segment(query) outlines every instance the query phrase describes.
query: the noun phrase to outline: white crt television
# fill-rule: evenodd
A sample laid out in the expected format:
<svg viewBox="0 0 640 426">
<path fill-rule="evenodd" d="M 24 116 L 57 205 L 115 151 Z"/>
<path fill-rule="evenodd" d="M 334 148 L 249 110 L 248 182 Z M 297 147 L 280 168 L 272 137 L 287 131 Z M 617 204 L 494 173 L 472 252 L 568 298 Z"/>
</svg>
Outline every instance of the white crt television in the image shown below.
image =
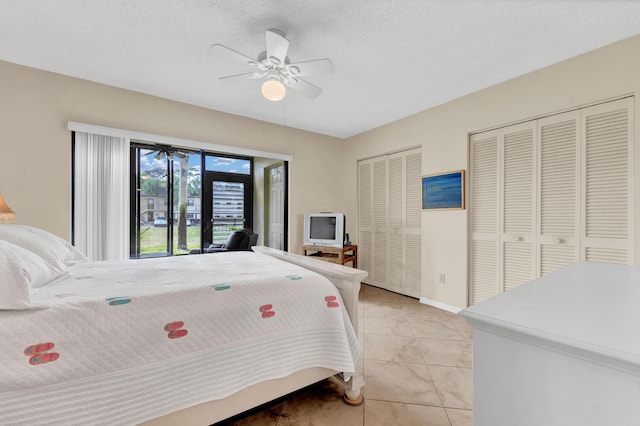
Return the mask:
<svg viewBox="0 0 640 426">
<path fill-rule="evenodd" d="M 345 236 L 345 216 L 341 213 L 335 213 L 324 212 L 320 213 L 313 213 L 305 214 L 304 219 L 304 245 L 310 245 L 330 247 L 336 247 L 340 248 L 344 246 Z"/>
</svg>

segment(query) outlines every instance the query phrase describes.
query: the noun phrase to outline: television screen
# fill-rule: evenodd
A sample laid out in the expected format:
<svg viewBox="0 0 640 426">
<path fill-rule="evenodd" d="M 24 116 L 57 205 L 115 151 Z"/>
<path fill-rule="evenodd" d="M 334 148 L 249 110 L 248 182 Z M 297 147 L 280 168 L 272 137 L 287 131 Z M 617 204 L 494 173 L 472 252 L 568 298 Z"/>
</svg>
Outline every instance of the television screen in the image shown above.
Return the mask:
<svg viewBox="0 0 640 426">
<path fill-rule="evenodd" d="M 314 239 L 323 239 L 328 240 L 336 238 L 336 216 L 324 217 L 319 216 L 317 217 L 310 217 L 310 237 Z"/>
</svg>

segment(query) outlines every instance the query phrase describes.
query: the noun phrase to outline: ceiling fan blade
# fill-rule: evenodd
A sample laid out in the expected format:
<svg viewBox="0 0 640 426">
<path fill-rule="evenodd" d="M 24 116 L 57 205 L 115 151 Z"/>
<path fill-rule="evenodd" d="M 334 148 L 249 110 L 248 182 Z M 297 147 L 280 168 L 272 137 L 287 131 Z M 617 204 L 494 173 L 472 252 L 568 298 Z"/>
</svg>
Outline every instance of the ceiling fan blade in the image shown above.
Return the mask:
<svg viewBox="0 0 640 426">
<path fill-rule="evenodd" d="M 284 64 L 289 45 L 289 41 L 285 38 L 283 33 L 279 30 L 275 29 L 270 29 L 266 31 L 266 36 L 267 58 L 275 57 L 282 64 Z"/>
<path fill-rule="evenodd" d="M 297 79 L 296 83 L 290 86 L 293 89 L 300 92 L 311 99 L 315 98 L 320 95 L 323 91 L 322 89 L 302 79 Z"/>
<path fill-rule="evenodd" d="M 332 63 L 328 58 L 306 61 L 292 64 L 288 65 L 292 75 L 297 76 L 317 75 L 326 74 L 332 74 L 334 70 Z"/>
<path fill-rule="evenodd" d="M 230 82 L 247 79 L 255 79 L 260 78 L 266 75 L 266 73 L 258 72 L 252 72 L 248 73 L 245 73 L 233 75 L 218 78 L 220 79 L 218 80 L 222 80 Z"/>
<path fill-rule="evenodd" d="M 227 56 L 243 63 L 250 66 L 257 66 L 258 63 L 254 59 L 247 56 L 232 49 L 221 44 L 212 44 L 211 48 L 224 54 Z"/>
</svg>

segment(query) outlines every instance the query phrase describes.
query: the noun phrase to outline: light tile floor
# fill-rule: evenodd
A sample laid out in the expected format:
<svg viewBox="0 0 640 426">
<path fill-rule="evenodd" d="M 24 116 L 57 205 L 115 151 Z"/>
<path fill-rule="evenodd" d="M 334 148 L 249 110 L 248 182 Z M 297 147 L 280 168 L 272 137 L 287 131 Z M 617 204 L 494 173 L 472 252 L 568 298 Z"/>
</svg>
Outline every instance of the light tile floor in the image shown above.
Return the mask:
<svg viewBox="0 0 640 426">
<path fill-rule="evenodd" d="M 427 426 L 472 426 L 472 414 L 471 329 L 463 318 L 451 313 L 421 304 L 417 300 L 363 284 L 360 295 L 359 318 L 359 338 L 363 347 L 363 354 L 359 367 L 364 373 L 365 386 L 363 390 L 366 402 L 358 407 L 347 406 L 341 401 L 342 389 L 336 379 L 328 379 L 260 409 L 219 425 L 259 425 L 271 426 L 308 425 L 349 426 L 353 425 L 380 426 L 422 425 Z"/>
</svg>

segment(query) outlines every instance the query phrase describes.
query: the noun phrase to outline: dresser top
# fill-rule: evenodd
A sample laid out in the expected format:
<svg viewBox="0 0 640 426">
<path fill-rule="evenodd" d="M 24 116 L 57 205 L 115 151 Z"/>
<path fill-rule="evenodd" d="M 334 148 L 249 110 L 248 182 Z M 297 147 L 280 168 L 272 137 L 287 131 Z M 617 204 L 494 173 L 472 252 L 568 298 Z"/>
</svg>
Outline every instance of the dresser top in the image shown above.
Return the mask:
<svg viewBox="0 0 640 426">
<path fill-rule="evenodd" d="M 529 336 L 532 341 L 544 344 L 545 341 L 581 356 L 600 359 L 605 358 L 617 360 L 628 366 L 632 364 L 638 367 L 633 369 L 640 372 L 640 267 L 599 263 L 580 262 L 569 266 L 470 307 L 460 312 L 474 327 L 504 334 Z"/>
</svg>

